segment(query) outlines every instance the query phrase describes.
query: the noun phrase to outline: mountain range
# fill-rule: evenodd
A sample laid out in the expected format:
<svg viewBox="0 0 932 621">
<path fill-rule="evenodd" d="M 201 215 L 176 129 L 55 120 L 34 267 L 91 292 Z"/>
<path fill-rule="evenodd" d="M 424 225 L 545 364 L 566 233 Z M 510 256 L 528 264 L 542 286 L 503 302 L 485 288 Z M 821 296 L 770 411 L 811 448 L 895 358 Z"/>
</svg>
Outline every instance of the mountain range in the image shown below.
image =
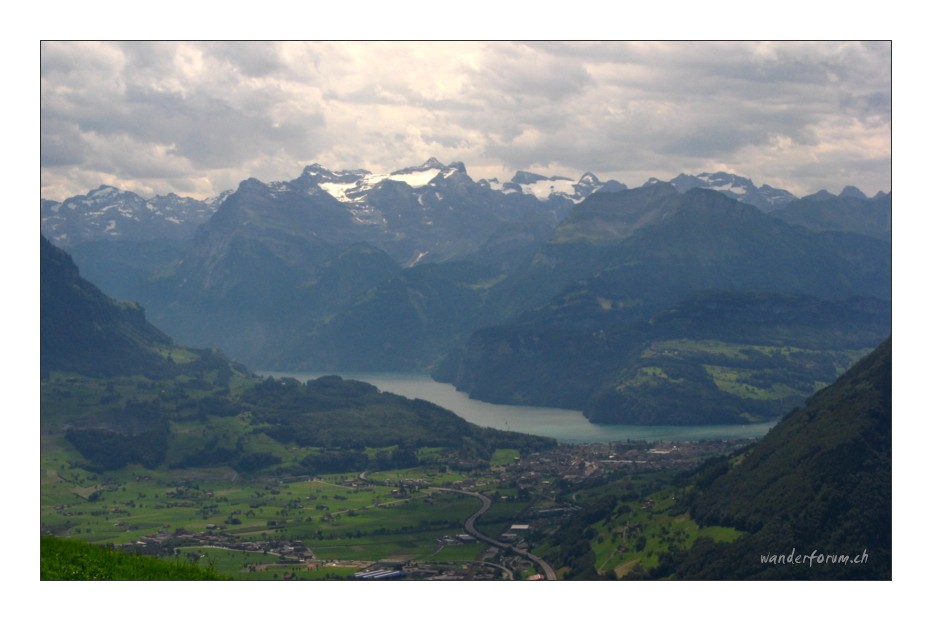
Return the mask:
<svg viewBox="0 0 932 621">
<path fill-rule="evenodd" d="M 84 195 L 73 196 L 62 201 L 40 199 L 41 233 L 58 246 L 70 250 L 86 242 L 123 239 L 138 241 L 158 239 L 190 239 L 198 226 L 204 223 L 235 190 L 227 190 L 212 198 L 201 200 L 171 194 L 145 199 L 134 193 L 106 185 L 102 185 Z M 427 214 L 430 210 L 423 202 L 431 189 L 443 191 L 442 180 L 461 172 L 464 182 L 473 183 L 461 161 L 445 165 L 433 157 L 422 164 L 387 173 L 373 173 L 364 169 L 334 171 L 315 163 L 305 167 L 300 176 L 292 181 L 277 181 L 267 184 L 271 191 L 323 191 L 341 203 L 358 224 L 390 229 L 390 221 L 404 217 L 396 206 L 385 203 L 379 192 L 393 183 L 400 183 L 418 191 L 415 199 Z M 576 181 L 564 176 L 548 176 L 519 170 L 510 181 L 502 182 L 494 178 L 474 182 L 478 187 L 503 196 L 513 196 L 512 202 L 522 202 L 520 197 L 536 199 L 524 202 L 524 210 L 547 212 L 558 220 L 564 218 L 571 207 L 596 192 L 613 192 L 629 188 L 616 180 L 600 181 L 594 173 L 586 172 Z M 799 199 L 788 191 L 765 184 L 758 188 L 751 179 L 731 173 L 718 172 L 693 175 L 681 174 L 667 181 L 682 193 L 694 188 L 712 189 L 766 212 L 782 210 Z M 801 200 L 850 199 L 865 201 L 889 200 L 890 194 L 881 192 L 870 199 L 854 186 L 848 186 L 837 196 L 823 190 Z M 643 186 L 664 182 L 651 177 Z M 522 208 L 513 204 L 513 211 L 520 212 Z"/>
<path fill-rule="evenodd" d="M 60 247 L 73 247 L 84 242 L 120 239 L 143 241 L 162 239 L 190 239 L 199 225 L 207 221 L 216 210 L 217 205 L 227 194 L 222 195 L 211 200 L 203 201 L 171 194 L 145 199 L 132 192 L 122 191 L 112 186 L 102 185 L 84 195 L 71 197 L 61 202 L 42 199 L 40 206 L 42 234 Z"/>
<path fill-rule="evenodd" d="M 580 408 L 593 420 L 616 423 L 691 424 L 702 422 L 732 422 L 773 415 L 805 398 L 814 388 L 828 382 L 889 332 L 889 250 L 881 240 L 832 232 L 816 232 L 791 225 L 717 193 L 695 188 L 681 195 L 668 184 L 656 184 L 645 188 L 593 197 L 577 206 L 530 262 L 499 285 L 503 291 L 496 299 L 511 301 L 512 319 L 473 332 L 464 350 L 451 353 L 434 375 L 480 399 L 500 402 Z M 773 348 L 799 356 L 832 359 L 832 364 L 805 363 L 807 381 L 797 384 L 783 354 L 773 356 Z M 770 361 L 750 364 L 748 348 Z M 779 373 L 764 381 L 765 368 Z M 534 301 L 522 310 L 514 301 Z"/>
<path fill-rule="evenodd" d="M 314 163 L 292 181 L 265 183 L 252 178 L 212 201 L 143 199 L 108 187 L 41 208 L 43 231 L 72 254 L 86 276 L 111 296 L 141 301 L 155 324 L 177 339 L 202 347 L 216 347 L 256 368 L 291 370 L 426 370 L 479 398 L 504 402 L 583 408 L 595 421 L 644 423 L 671 422 L 683 403 L 734 396 L 726 414 L 700 413 L 688 422 L 727 422 L 767 417 L 831 380 L 890 330 L 890 194 L 869 198 L 850 188 L 837 197 L 823 193 L 803 198 L 726 173 L 679 176 L 669 183 L 653 180 L 635 189 L 585 173 L 578 181 L 521 171 L 507 182 L 471 179 L 462 163 L 430 161 L 382 175 L 363 170 L 332 171 Z M 674 340 L 703 344 L 702 356 L 667 356 L 657 366 L 645 359 Z M 741 347 L 768 355 L 773 360 L 755 375 L 736 371 Z M 808 360 L 782 374 L 774 348 Z M 727 349 L 728 365 L 708 362 L 716 349 Z M 790 309 L 780 330 L 771 321 L 777 308 Z M 634 414 L 620 418 L 614 413 L 622 405 Z M 745 322 L 732 331 L 730 316 Z M 660 395 L 679 394 L 666 404 Z"/>
</svg>

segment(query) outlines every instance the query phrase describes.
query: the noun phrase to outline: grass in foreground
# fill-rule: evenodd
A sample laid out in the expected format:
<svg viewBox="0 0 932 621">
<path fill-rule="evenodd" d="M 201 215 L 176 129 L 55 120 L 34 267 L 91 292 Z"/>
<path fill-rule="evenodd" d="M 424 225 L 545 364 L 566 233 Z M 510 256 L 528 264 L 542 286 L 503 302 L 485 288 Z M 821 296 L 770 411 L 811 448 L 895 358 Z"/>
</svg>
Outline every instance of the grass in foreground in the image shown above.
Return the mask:
<svg viewBox="0 0 932 621">
<path fill-rule="evenodd" d="M 131 581 L 154 580 L 219 580 L 224 579 L 211 570 L 194 566 L 181 561 L 166 561 L 153 558 L 129 555 L 117 550 L 113 550 L 74 540 L 68 540 L 52 537 L 41 537 L 41 580 L 115 580 Z"/>
</svg>

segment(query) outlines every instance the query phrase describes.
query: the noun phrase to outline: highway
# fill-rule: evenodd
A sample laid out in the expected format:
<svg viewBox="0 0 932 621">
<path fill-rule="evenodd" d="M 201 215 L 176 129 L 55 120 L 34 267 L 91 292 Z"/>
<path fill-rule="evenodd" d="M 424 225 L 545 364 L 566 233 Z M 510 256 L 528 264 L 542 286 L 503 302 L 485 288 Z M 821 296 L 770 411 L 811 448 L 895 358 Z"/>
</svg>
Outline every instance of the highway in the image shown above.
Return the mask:
<svg viewBox="0 0 932 621">
<path fill-rule="evenodd" d="M 492 500 L 483 494 L 452 488 L 429 488 L 438 491 L 463 494 L 477 498 L 481 501 L 482 505 L 478 511 L 465 520 L 465 529 L 467 533 L 482 541 L 501 549 L 507 550 L 515 554 L 526 558 L 539 567 L 547 580 L 557 580 L 556 575 L 552 567 L 545 561 L 539 557 L 527 551 L 519 549 L 512 545 L 496 540 L 481 533 L 475 526 L 475 520 L 491 508 Z"/>
<path fill-rule="evenodd" d="M 481 533 L 475 526 L 475 520 L 489 510 L 492 503 L 491 499 L 482 494 L 454 488 L 430 487 L 430 490 L 462 494 L 474 497 L 480 500 L 482 504 L 479 510 L 466 519 L 464 527 L 466 532 L 477 539 L 504 550 L 507 550 L 519 556 L 526 558 L 539 567 L 547 580 L 557 580 L 555 572 L 549 564 L 539 557 L 527 551 L 519 549 L 512 545 L 496 540 Z M 360 479 L 371 483 L 367 478 L 368 472 L 363 471 L 358 474 Z M 386 483 L 376 482 L 376 484 L 384 485 Z"/>
</svg>

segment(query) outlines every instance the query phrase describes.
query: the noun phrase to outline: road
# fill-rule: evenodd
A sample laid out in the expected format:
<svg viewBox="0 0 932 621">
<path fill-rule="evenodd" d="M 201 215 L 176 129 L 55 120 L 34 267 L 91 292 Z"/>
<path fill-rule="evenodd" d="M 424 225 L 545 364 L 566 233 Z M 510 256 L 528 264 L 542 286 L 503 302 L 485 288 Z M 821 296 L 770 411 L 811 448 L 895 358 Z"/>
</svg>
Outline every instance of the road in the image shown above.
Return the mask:
<svg viewBox="0 0 932 621">
<path fill-rule="evenodd" d="M 481 501 L 482 505 L 478 511 L 466 519 L 465 526 L 466 532 L 480 540 L 499 548 L 507 550 L 515 554 L 526 558 L 539 567 L 547 580 L 557 580 L 556 575 L 552 567 L 545 561 L 539 557 L 527 551 L 519 549 L 509 544 L 496 540 L 481 533 L 475 526 L 475 520 L 491 508 L 492 500 L 483 494 L 452 488 L 437 488 L 430 488 L 430 489 L 447 492 L 463 494 L 477 498 Z"/>
<path fill-rule="evenodd" d="M 557 580 L 555 572 L 551 566 L 541 558 L 527 551 L 519 549 L 512 545 L 496 540 L 481 533 L 475 526 L 476 519 L 485 513 L 490 508 L 492 503 L 491 499 L 482 494 L 454 488 L 432 487 L 427 489 L 439 491 L 462 494 L 474 497 L 480 500 L 482 505 L 478 511 L 466 519 L 464 527 L 467 533 L 491 545 L 511 552 L 527 559 L 541 568 L 542 572 L 547 580 Z M 371 483 L 367 478 L 368 472 L 363 471 L 358 474 L 360 479 Z"/>
</svg>

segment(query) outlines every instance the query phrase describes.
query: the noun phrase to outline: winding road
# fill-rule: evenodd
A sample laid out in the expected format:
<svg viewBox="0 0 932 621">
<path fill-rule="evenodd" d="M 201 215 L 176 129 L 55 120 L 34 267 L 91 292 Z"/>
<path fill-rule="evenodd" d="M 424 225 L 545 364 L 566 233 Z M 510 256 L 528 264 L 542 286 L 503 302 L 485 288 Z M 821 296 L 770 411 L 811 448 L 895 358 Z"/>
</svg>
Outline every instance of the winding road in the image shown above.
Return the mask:
<svg viewBox="0 0 932 621">
<path fill-rule="evenodd" d="M 438 491 L 461 494 L 471 496 L 480 500 L 482 504 L 479 510 L 470 516 L 465 522 L 464 527 L 467 533 L 482 541 L 525 558 L 538 566 L 547 580 L 557 580 L 556 574 L 552 567 L 543 559 L 525 550 L 521 550 L 510 544 L 496 540 L 481 533 L 475 526 L 476 519 L 488 511 L 492 503 L 491 499 L 482 494 L 454 488 L 436 487 L 429 487 L 428 489 Z M 368 472 L 364 471 L 359 473 L 358 477 L 362 480 L 372 483 L 384 485 L 386 483 L 369 481 L 367 478 Z"/>
<path fill-rule="evenodd" d="M 476 519 L 488 511 L 492 503 L 491 499 L 481 493 L 466 491 L 454 488 L 445 488 L 437 487 L 428 489 L 446 492 L 463 494 L 477 498 L 481 501 L 482 505 L 478 511 L 466 519 L 465 526 L 466 532 L 480 540 L 499 548 L 506 550 L 523 557 L 540 567 L 547 580 L 557 580 L 556 575 L 552 567 L 545 561 L 539 557 L 527 551 L 518 549 L 514 546 L 486 536 L 476 529 L 475 524 Z"/>
</svg>

